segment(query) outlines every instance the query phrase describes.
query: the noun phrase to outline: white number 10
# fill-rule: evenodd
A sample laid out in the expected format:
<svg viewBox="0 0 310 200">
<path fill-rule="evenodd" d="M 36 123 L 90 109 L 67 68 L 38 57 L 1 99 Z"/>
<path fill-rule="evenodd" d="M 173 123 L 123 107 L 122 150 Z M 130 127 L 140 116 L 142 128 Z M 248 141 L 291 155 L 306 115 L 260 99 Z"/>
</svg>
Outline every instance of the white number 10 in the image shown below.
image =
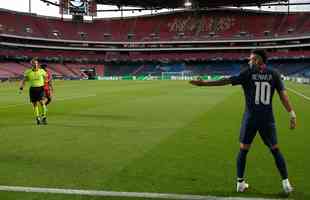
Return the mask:
<svg viewBox="0 0 310 200">
<path fill-rule="evenodd" d="M 255 82 L 256 87 L 255 104 L 257 105 L 261 103 L 265 105 L 269 105 L 270 103 L 271 86 L 270 85 L 268 82 Z"/>
</svg>

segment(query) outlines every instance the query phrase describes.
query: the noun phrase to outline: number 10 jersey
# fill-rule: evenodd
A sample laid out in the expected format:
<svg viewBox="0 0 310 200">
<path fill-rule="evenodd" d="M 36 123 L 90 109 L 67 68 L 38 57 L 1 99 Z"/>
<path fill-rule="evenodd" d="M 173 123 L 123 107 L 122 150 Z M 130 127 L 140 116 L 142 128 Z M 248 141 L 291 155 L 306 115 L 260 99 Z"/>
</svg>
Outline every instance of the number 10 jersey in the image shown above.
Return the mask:
<svg viewBox="0 0 310 200">
<path fill-rule="evenodd" d="M 261 70 L 251 68 L 247 68 L 241 72 L 238 76 L 232 76 L 230 79 L 232 85 L 242 85 L 244 93 L 246 105 L 245 112 L 245 116 L 251 118 L 264 119 L 268 121 L 274 121 L 272 105 L 272 101 L 275 90 L 279 92 L 285 90 L 284 85 L 278 72 L 272 69 L 268 68 Z"/>
</svg>

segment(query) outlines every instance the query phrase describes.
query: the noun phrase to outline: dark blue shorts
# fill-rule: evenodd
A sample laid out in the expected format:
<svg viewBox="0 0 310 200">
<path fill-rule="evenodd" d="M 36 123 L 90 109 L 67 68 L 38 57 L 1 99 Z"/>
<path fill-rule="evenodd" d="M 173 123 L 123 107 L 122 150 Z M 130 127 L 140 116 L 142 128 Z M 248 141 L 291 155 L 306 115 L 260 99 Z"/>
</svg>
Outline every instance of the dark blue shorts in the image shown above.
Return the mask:
<svg viewBox="0 0 310 200">
<path fill-rule="evenodd" d="M 258 132 L 264 143 L 269 147 L 273 146 L 277 144 L 277 134 L 276 130 L 275 123 L 272 119 L 272 121 L 264 119 L 258 119 L 248 118 L 244 117 L 241 128 L 240 133 L 240 143 L 247 144 L 251 144 L 257 132 Z"/>
</svg>

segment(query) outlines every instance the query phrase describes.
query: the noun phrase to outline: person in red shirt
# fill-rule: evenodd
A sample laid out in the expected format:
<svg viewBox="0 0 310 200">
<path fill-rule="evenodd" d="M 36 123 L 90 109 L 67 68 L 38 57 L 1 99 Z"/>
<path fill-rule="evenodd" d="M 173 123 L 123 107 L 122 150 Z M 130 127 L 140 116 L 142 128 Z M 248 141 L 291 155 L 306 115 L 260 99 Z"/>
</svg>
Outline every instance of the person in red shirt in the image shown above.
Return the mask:
<svg viewBox="0 0 310 200">
<path fill-rule="evenodd" d="M 42 63 L 41 68 L 46 71 L 47 75 L 46 79 L 45 80 L 44 86 L 45 100 L 45 105 L 47 105 L 51 102 L 52 98 L 53 89 L 52 80 L 52 75 L 50 71 L 48 70 L 47 69 L 47 65 Z"/>
</svg>

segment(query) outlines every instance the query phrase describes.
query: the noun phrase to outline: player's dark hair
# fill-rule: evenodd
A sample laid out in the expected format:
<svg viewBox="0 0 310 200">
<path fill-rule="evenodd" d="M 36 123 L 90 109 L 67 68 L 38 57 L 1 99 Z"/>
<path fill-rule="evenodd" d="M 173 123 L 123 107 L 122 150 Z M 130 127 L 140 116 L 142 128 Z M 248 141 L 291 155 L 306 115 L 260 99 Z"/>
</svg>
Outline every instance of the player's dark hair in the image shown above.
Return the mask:
<svg viewBox="0 0 310 200">
<path fill-rule="evenodd" d="M 47 66 L 47 64 L 42 64 L 40 65 L 41 69 L 46 70 Z"/>
<path fill-rule="evenodd" d="M 267 61 L 267 56 L 265 50 L 255 49 L 256 50 L 252 50 L 252 52 L 250 53 L 255 54 L 261 57 L 264 63 L 268 62 Z"/>
</svg>

